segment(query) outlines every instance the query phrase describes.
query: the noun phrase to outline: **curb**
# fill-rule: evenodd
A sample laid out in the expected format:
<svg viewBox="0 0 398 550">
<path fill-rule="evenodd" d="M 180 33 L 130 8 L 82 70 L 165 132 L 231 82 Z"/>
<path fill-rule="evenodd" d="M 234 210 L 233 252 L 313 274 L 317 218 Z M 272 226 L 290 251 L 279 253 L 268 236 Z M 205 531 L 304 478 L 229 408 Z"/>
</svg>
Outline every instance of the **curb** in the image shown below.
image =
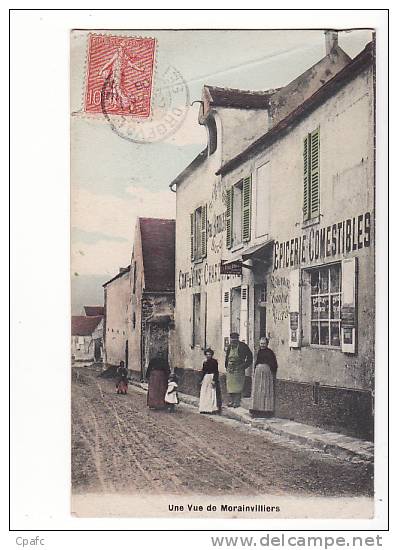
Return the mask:
<svg viewBox="0 0 398 550">
<path fill-rule="evenodd" d="M 338 433 L 332 432 L 327 432 L 319 428 L 279 418 L 265 419 L 253 419 L 247 410 L 242 407 L 235 409 L 231 409 L 223 407 L 221 417 L 217 415 L 217 418 L 226 418 L 241 422 L 255 429 L 268 432 L 278 436 L 284 437 L 291 441 L 299 443 L 347 461 L 373 463 L 374 457 L 373 451 L 374 445 L 370 442 L 364 441 Z M 179 392 L 179 398 L 181 402 L 196 408 L 198 408 L 199 398 Z M 130 380 L 131 384 L 145 392 L 147 391 L 147 384 L 139 382 L 135 380 Z"/>
</svg>

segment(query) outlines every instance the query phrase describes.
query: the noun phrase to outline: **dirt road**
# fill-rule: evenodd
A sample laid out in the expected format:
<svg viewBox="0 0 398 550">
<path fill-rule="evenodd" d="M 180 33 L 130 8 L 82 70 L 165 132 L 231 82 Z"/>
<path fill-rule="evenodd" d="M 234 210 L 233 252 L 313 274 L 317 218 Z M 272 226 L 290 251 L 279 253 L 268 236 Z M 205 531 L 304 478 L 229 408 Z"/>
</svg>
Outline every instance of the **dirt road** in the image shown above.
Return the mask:
<svg viewBox="0 0 398 550">
<path fill-rule="evenodd" d="M 175 414 L 149 410 L 146 406 L 146 396 L 130 387 L 128 396 L 116 395 L 114 381 L 104 379 L 87 369 L 74 369 L 72 377 L 72 483 L 74 493 L 94 492 L 101 493 L 202 494 L 212 495 L 229 494 L 256 495 L 266 493 L 275 495 L 350 496 L 371 494 L 372 476 L 369 465 L 348 463 L 324 454 L 312 452 L 263 432 L 259 433 L 234 421 L 221 422 L 198 413 L 186 406 L 180 406 Z"/>
</svg>

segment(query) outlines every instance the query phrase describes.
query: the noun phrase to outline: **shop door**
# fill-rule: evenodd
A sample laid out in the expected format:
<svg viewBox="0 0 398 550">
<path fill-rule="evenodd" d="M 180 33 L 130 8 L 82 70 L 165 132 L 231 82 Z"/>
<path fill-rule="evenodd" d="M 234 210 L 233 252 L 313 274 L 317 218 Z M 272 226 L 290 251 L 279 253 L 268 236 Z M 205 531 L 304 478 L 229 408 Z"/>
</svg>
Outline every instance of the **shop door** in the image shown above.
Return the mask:
<svg viewBox="0 0 398 550">
<path fill-rule="evenodd" d="M 265 284 L 255 285 L 254 293 L 255 292 L 254 298 L 255 302 L 254 313 L 254 348 L 257 353 L 259 346 L 259 341 L 261 337 L 266 336 L 266 288 Z"/>
<path fill-rule="evenodd" d="M 234 332 L 240 334 L 240 330 L 241 298 L 241 287 L 236 287 L 231 289 L 231 333 Z"/>
</svg>

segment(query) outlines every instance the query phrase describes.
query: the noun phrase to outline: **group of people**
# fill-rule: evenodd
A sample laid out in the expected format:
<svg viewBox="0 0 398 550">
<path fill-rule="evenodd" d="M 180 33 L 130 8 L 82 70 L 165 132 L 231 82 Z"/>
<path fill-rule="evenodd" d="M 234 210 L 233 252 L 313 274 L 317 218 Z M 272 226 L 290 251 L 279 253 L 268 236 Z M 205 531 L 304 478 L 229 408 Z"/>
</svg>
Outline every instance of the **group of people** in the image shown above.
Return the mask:
<svg viewBox="0 0 398 550">
<path fill-rule="evenodd" d="M 275 407 L 275 383 L 278 364 L 274 353 L 268 346 L 269 340 L 264 337 L 260 339 L 260 347 L 254 365 L 254 374 L 252 388 L 252 400 L 250 412 L 253 417 L 267 417 L 273 415 Z M 175 412 L 175 407 L 178 402 L 178 383 L 177 376 L 171 372 L 167 360 L 159 356 L 150 360 L 146 375 L 148 383 L 147 405 L 152 409 L 167 409 L 171 412 Z M 245 382 L 245 370 L 253 364 L 253 355 L 248 345 L 240 340 L 238 333 L 231 333 L 229 346 L 226 351 L 225 362 L 227 392 L 229 397 L 227 406 L 235 408 L 240 406 Z M 214 351 L 209 347 L 204 351 L 205 357 L 202 367 L 200 382 L 199 412 L 203 414 L 221 414 L 222 401 L 219 377 L 218 362 L 214 356 Z"/>
</svg>

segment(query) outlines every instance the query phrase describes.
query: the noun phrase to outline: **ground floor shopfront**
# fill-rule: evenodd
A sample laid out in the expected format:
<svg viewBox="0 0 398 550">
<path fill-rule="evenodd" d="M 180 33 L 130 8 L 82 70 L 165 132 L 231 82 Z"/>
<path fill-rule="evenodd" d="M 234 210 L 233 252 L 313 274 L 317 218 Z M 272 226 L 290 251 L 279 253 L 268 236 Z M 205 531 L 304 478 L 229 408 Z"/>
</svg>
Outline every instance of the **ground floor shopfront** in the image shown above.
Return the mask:
<svg viewBox="0 0 398 550">
<path fill-rule="evenodd" d="M 207 261 L 194 265 L 190 272 L 177 272 L 175 343 L 173 347 L 172 362 L 181 374 L 181 390 L 197 394 L 199 374 L 203 359 L 203 350 L 207 345 L 213 347 L 221 372 L 224 372 L 224 358 L 230 332 L 238 332 L 255 354 L 258 350 L 260 336 L 267 336 L 278 361 L 276 415 L 356 436 L 371 439 L 373 434 L 374 334 L 375 305 L 374 300 L 374 255 L 371 213 L 365 212 L 349 221 L 351 226 L 362 226 L 360 240 L 346 239 L 347 223 L 309 228 L 287 239 L 274 238 L 231 254 L 228 259 L 215 262 Z M 252 369 L 247 369 L 245 396 L 250 396 Z"/>
</svg>

